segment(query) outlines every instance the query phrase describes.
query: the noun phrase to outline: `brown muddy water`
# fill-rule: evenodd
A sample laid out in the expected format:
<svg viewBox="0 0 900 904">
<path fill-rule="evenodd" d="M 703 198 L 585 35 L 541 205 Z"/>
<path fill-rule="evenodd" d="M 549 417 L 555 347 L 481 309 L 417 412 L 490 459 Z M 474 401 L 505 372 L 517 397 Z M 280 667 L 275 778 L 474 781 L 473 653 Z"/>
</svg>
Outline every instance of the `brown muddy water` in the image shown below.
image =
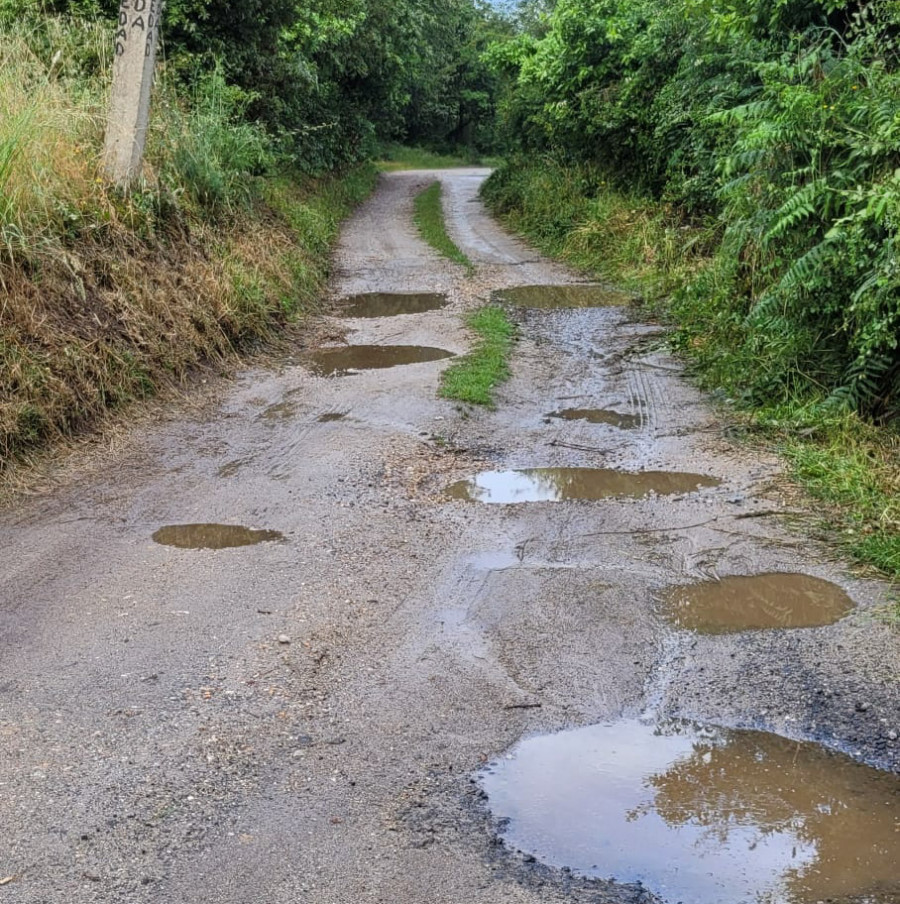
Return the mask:
<svg viewBox="0 0 900 904">
<path fill-rule="evenodd" d="M 278 541 L 284 538 L 281 532 L 270 530 L 255 530 L 235 525 L 207 523 L 171 525 L 158 529 L 153 535 L 153 540 L 158 544 L 185 549 L 222 549 L 248 546 L 266 542 Z"/>
<path fill-rule="evenodd" d="M 634 301 L 634 297 L 624 292 L 597 285 L 534 285 L 497 290 L 492 293 L 492 301 L 496 303 L 506 303 L 520 307 L 539 309 L 560 309 L 628 306 Z"/>
<path fill-rule="evenodd" d="M 855 604 L 842 588 L 830 582 L 803 574 L 785 573 L 772 573 L 749 576 L 729 576 L 719 580 L 672 588 L 664 596 L 664 612 L 678 627 L 706 634 L 719 634 L 749 630 L 810 627 L 834 624 L 854 609 Z"/>
<path fill-rule="evenodd" d="M 438 348 L 407 345 L 351 345 L 332 348 L 320 349 L 309 354 L 305 360 L 312 371 L 320 376 L 340 375 L 359 370 L 392 368 L 398 366 L 436 361 L 455 356 L 453 352 Z"/>
<path fill-rule="evenodd" d="M 631 429 L 641 426 L 641 416 L 624 414 L 608 409 L 586 409 L 570 408 L 550 413 L 546 417 L 573 421 L 580 420 L 595 424 L 606 424 L 622 429 Z"/>
<path fill-rule="evenodd" d="M 594 500 L 620 496 L 642 497 L 654 493 L 662 495 L 688 493 L 702 487 L 718 486 L 720 481 L 704 475 L 687 473 L 651 471 L 630 473 L 611 469 L 587 468 L 535 468 L 533 469 L 483 472 L 472 478 L 454 483 L 445 490 L 449 498 L 493 504 L 504 504 L 547 501 Z"/>
<path fill-rule="evenodd" d="M 353 318 L 370 318 L 389 317 L 407 314 L 419 314 L 441 309 L 448 304 L 447 295 L 435 293 L 367 293 L 349 297 L 346 301 L 346 306 L 343 302 L 338 312 L 341 316 Z"/>
<path fill-rule="evenodd" d="M 639 881 L 670 904 L 818 904 L 900 904 L 900 779 L 814 745 L 761 732 L 709 729 L 681 722 L 657 726 L 634 720 L 527 739 L 508 756 L 479 773 L 493 815 L 502 821 L 504 842 L 550 865 L 570 868 L 578 873 L 630 883 Z"/>
</svg>

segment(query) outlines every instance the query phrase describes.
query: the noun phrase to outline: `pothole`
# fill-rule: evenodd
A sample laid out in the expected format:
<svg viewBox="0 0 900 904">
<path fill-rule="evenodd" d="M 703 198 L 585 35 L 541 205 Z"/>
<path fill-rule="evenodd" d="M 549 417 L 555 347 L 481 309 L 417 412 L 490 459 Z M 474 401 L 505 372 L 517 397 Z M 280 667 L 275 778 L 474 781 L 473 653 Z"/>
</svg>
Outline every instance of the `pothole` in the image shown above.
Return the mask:
<svg viewBox="0 0 900 904">
<path fill-rule="evenodd" d="M 641 426 L 641 416 L 624 414 L 608 409 L 592 409 L 570 408 L 549 413 L 547 417 L 572 421 L 579 420 L 594 424 L 607 424 L 622 429 L 631 429 Z"/>
<path fill-rule="evenodd" d="M 351 345 L 341 347 L 320 349 L 308 355 L 306 361 L 311 370 L 315 373 L 322 376 L 346 374 L 355 370 L 384 369 L 397 366 L 436 361 L 455 356 L 452 352 L 442 349 L 430 347 L 399 345 Z"/>
<path fill-rule="evenodd" d="M 749 576 L 728 576 L 720 580 L 671 588 L 664 596 L 664 610 L 677 627 L 708 634 L 718 634 L 760 629 L 799 628 L 833 624 L 854 610 L 855 604 L 842 588 L 830 582 L 803 574 L 787 573 L 773 573 Z"/>
<path fill-rule="evenodd" d="M 220 549 L 249 546 L 261 543 L 283 540 L 284 535 L 278 531 L 268 530 L 257 530 L 235 525 L 208 523 L 198 523 L 163 526 L 151 536 L 156 543 L 183 549 Z"/>
<path fill-rule="evenodd" d="M 441 309 L 449 303 L 446 295 L 437 293 L 367 293 L 349 297 L 346 307 L 342 305 L 339 311 L 340 315 L 353 318 L 370 318 L 389 317 L 407 314 L 419 314 Z"/>
<path fill-rule="evenodd" d="M 634 301 L 633 297 L 627 293 L 599 285 L 535 285 L 496 290 L 492 293 L 492 301 L 528 308 L 549 309 L 586 308 L 617 306 L 628 306 Z"/>
<path fill-rule="evenodd" d="M 586 875 L 643 884 L 671 904 L 810 904 L 825 901 L 859 904 L 898 904 L 900 900 L 900 824 L 900 779 L 813 744 L 793 741 L 763 732 L 707 729 L 688 723 L 650 725 L 632 720 L 527 739 L 509 757 L 482 770 L 479 778 L 494 816 L 502 821 L 504 842 L 547 863 Z"/>
<path fill-rule="evenodd" d="M 619 496 L 642 497 L 654 493 L 662 495 L 687 493 L 702 487 L 718 486 L 720 481 L 704 475 L 678 472 L 649 471 L 632 473 L 610 469 L 586 468 L 535 468 L 522 470 L 490 471 L 483 472 L 472 478 L 454 483 L 444 491 L 450 498 L 492 504 L 506 504 L 547 501 L 596 500 Z"/>
</svg>

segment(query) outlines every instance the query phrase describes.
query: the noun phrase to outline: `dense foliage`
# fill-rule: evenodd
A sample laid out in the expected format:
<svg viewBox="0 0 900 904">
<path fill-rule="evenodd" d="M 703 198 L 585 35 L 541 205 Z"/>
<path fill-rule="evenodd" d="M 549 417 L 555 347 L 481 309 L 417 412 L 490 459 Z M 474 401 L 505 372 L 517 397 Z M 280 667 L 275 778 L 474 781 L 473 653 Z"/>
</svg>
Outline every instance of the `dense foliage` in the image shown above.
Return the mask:
<svg viewBox="0 0 900 904">
<path fill-rule="evenodd" d="M 377 141 L 399 139 L 429 144 L 485 146 L 492 138 L 494 76 L 481 59 L 483 48 L 505 26 L 498 16 L 475 0 L 339 0 L 171 0 L 166 5 L 163 38 L 164 77 L 192 94 L 207 73 L 218 70 L 230 88 L 241 93 L 243 118 L 264 123 L 279 152 L 309 170 L 321 170 L 371 155 Z M 27 23 L 35 46 L 54 52 L 47 37 L 59 18 L 111 20 L 118 8 L 117 0 L 0 0 L 0 28 Z M 64 64 L 84 71 L 107 62 L 81 53 Z"/>
<path fill-rule="evenodd" d="M 759 402 L 807 396 L 835 408 L 851 408 L 886 421 L 900 412 L 900 264 L 897 256 L 900 221 L 900 5 L 892 0 L 560 0 L 514 36 L 491 46 L 490 60 L 507 87 L 501 110 L 501 134 L 512 137 L 510 150 L 577 174 L 581 193 L 588 198 L 614 186 L 667 204 L 675 226 L 705 224 L 715 258 L 682 287 L 672 303 L 694 353 L 733 390 Z M 495 199 L 516 181 L 510 169 L 494 182 Z"/>
</svg>

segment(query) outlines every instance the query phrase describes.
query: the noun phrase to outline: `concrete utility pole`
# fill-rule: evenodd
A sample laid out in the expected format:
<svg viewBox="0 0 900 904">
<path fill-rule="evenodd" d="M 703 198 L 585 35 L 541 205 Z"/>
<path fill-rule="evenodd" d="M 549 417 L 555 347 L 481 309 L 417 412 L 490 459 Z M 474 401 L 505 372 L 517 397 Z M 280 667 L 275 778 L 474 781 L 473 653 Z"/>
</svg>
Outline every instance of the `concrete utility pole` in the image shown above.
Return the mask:
<svg viewBox="0 0 900 904">
<path fill-rule="evenodd" d="M 122 187 L 126 187 L 140 174 L 149 119 L 150 102 L 163 0 L 121 0 L 115 42 L 112 89 L 106 135 L 104 160 L 107 179 Z"/>
</svg>

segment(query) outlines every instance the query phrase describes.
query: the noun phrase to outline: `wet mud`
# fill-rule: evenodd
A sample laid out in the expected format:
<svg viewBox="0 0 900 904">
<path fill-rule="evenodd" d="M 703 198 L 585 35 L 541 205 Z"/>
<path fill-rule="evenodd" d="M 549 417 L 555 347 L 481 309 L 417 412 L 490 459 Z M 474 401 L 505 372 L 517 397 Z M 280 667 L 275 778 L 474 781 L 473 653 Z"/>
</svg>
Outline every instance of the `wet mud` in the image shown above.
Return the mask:
<svg viewBox="0 0 900 904">
<path fill-rule="evenodd" d="M 728 576 L 716 581 L 698 583 L 674 588 L 664 595 L 663 612 L 677 627 L 705 634 L 722 634 L 754 630 L 804 628 L 833 624 L 853 611 L 855 604 L 843 589 L 833 583 L 803 574 L 776 573 L 748 576 Z"/>
<path fill-rule="evenodd" d="M 521 286 L 495 291 L 492 295 L 492 300 L 496 303 L 504 303 L 525 308 L 546 310 L 628 306 L 634 302 L 634 296 L 605 286 L 572 284 L 573 285 L 545 285 Z"/>
<path fill-rule="evenodd" d="M 543 834 L 527 856 L 502 843 L 474 776 L 525 739 L 651 711 L 823 742 L 861 761 L 900 771 L 899 635 L 878 617 L 893 591 L 878 581 L 850 574 L 834 552 L 805 533 L 804 502 L 785 490 L 777 459 L 732 441 L 722 418 L 633 311 L 602 306 L 515 313 L 522 330 L 494 410 L 464 409 L 438 396 L 440 365 L 379 371 L 346 361 L 353 379 L 318 379 L 303 363 L 303 350 L 247 366 L 187 405 L 138 421 L 0 517 L 0 822 L 4 829 L 0 889 L 4 904 L 209 904 L 660 904 L 667 864 L 621 862 L 620 877 L 648 872 L 647 886 L 607 878 L 600 852 L 551 856 Z M 628 751 L 629 775 L 606 771 L 632 789 L 644 774 L 661 777 L 622 799 L 634 824 L 609 808 L 619 799 L 583 750 L 571 768 L 535 770 L 534 789 L 568 780 L 580 804 L 605 805 L 612 825 L 700 833 L 697 846 L 666 847 L 678 876 L 698 876 L 698 890 L 668 900 L 697 904 L 721 835 L 723 876 L 742 878 L 728 840 L 743 839 L 748 867 L 757 849 L 768 857 L 746 888 L 790 882 L 780 855 L 797 840 L 796 873 L 812 881 L 821 862 L 831 904 L 893 904 L 880 853 L 866 864 L 867 890 L 839 859 L 889 829 L 877 794 L 816 764 L 823 750 L 697 729 L 689 748 L 658 756 L 659 737 L 631 732 L 599 747 Z M 451 304 L 422 316 L 325 319 L 308 333 L 384 349 L 395 344 L 464 353 L 472 344 L 463 316 L 501 288 L 576 283 L 578 277 L 501 231 L 476 198 L 485 170 L 382 174 L 376 194 L 344 225 L 329 298 L 377 292 L 446 294 Z M 666 588 L 693 587 L 723 574 L 815 573 L 844 587 L 859 608 L 841 621 L 811 630 L 754 630 L 710 635 L 685 631 L 661 617 Z M 442 490 L 462 477 L 535 465 L 603 472 L 596 502 L 508 506 L 454 502 Z M 448 230 L 477 267 L 468 277 L 421 242 L 412 219 L 413 199 L 437 177 L 442 181 Z M 154 527 L 188 528 L 191 548 L 204 527 L 176 523 L 209 512 L 258 546 L 222 552 L 180 552 L 149 541 Z M 641 415 L 641 430 L 547 419 L 546 411 L 587 407 Z M 278 527 L 291 542 L 266 542 L 238 525 Z M 677 475 L 681 491 L 632 483 L 648 475 Z M 789 774 L 797 759 L 804 781 L 772 789 L 768 776 Z M 544 480 L 538 495 L 567 496 L 566 480 Z M 527 473 L 510 481 L 529 495 L 538 481 Z M 767 801 L 751 808 L 748 785 L 763 788 Z M 634 841 L 632 853 L 647 854 L 653 832 Z M 608 840 L 588 822 L 581 841 Z M 261 421 L 267 405 L 297 405 Z"/>
<path fill-rule="evenodd" d="M 218 550 L 256 545 L 262 543 L 284 540 L 284 535 L 278 531 L 268 530 L 257 530 L 235 525 L 208 523 L 165 525 L 155 531 L 152 538 L 157 544 L 184 549 L 207 549 Z"/>
<path fill-rule="evenodd" d="M 547 418 L 575 421 L 583 421 L 593 424 L 603 424 L 613 426 L 622 429 L 634 429 L 641 426 L 642 418 L 638 415 L 623 414 L 614 410 L 606 409 L 576 408 L 567 408 L 547 414 Z"/>
<path fill-rule="evenodd" d="M 386 369 L 400 366 L 437 361 L 452 357 L 454 353 L 440 348 L 402 345 L 352 345 L 335 348 L 324 348 L 308 355 L 306 361 L 311 371 L 320 376 L 345 375 L 353 372 L 374 369 Z"/>
<path fill-rule="evenodd" d="M 698 474 L 648 471 L 632 473 L 602 468 L 536 468 L 524 470 L 485 471 L 472 478 L 454 483 L 445 490 L 448 498 L 490 504 L 507 504 L 580 500 L 593 501 L 616 497 L 644 497 L 651 494 L 666 495 L 690 493 L 704 487 L 714 487 L 720 483 L 715 478 Z"/>
<path fill-rule="evenodd" d="M 338 312 L 339 316 L 354 318 L 376 318 L 425 313 L 441 309 L 447 305 L 448 301 L 446 294 L 438 293 L 379 293 L 359 294 L 341 302 Z"/>
<path fill-rule="evenodd" d="M 530 738 L 479 774 L 493 814 L 500 822 L 505 843 L 550 864 L 592 876 L 640 883 L 667 902 L 702 904 L 817 904 L 822 901 L 891 904 L 900 903 L 900 828 L 900 778 L 859 764 L 845 755 L 764 732 L 703 727 L 691 723 L 623 721 Z"/>
</svg>

